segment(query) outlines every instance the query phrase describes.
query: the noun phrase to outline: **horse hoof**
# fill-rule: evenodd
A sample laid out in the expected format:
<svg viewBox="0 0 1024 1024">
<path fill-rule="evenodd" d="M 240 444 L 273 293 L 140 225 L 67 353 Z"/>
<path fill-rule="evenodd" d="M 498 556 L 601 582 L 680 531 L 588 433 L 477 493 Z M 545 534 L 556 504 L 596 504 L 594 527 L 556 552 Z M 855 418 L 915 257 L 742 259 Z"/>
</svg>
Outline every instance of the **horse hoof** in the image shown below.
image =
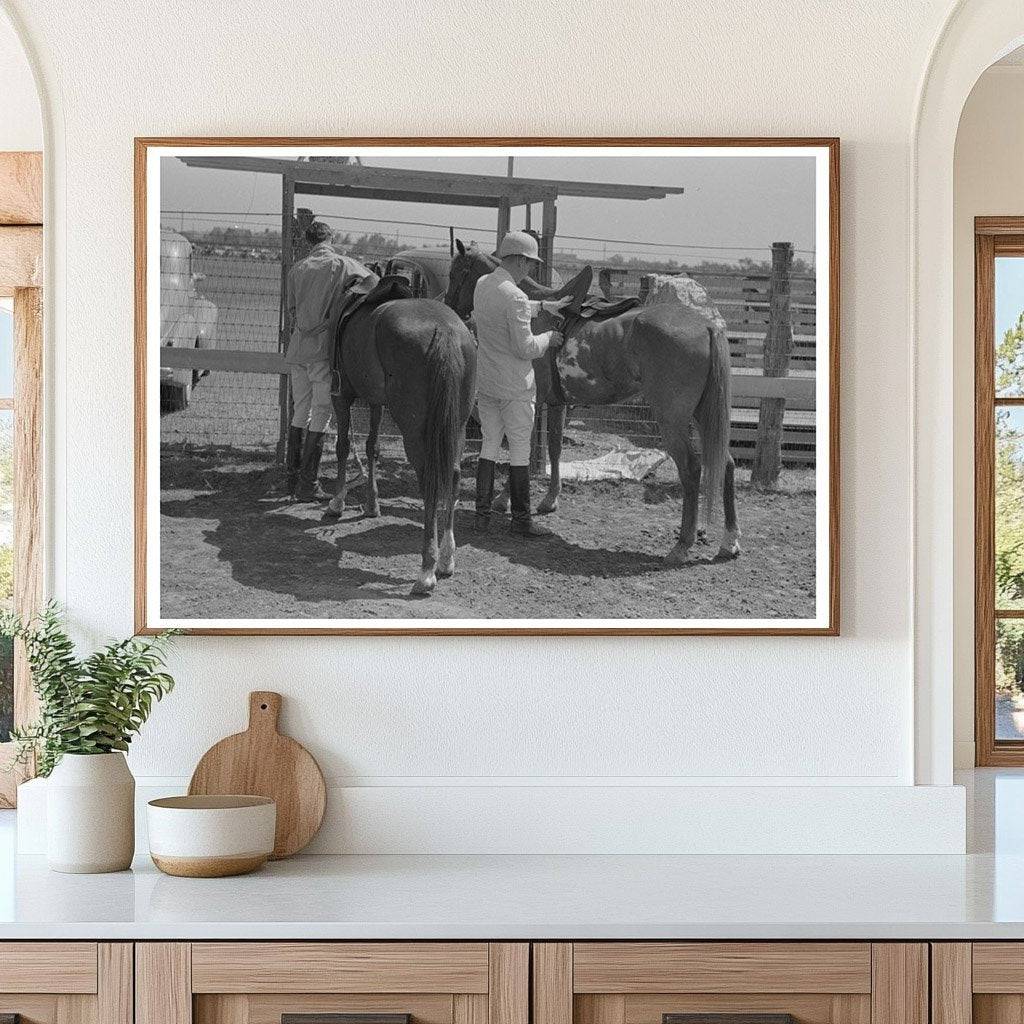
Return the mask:
<svg viewBox="0 0 1024 1024">
<path fill-rule="evenodd" d="M 503 513 L 507 513 L 510 505 L 510 500 L 508 494 L 501 494 L 492 501 L 491 507 L 492 511 Z"/>
<path fill-rule="evenodd" d="M 454 559 L 449 563 L 443 564 L 439 564 L 436 573 L 437 578 L 448 578 L 454 575 L 455 571 L 455 564 Z"/>
<path fill-rule="evenodd" d="M 539 503 L 537 510 L 537 514 L 547 514 L 556 512 L 558 509 L 558 498 L 551 498 L 547 496 Z"/>
<path fill-rule="evenodd" d="M 370 518 L 377 518 L 381 516 L 381 512 L 379 503 L 374 503 L 374 504 L 366 506 L 365 511 L 365 517 Z"/>
<path fill-rule="evenodd" d="M 678 544 L 665 556 L 665 563 L 671 566 L 682 566 L 687 564 L 690 559 L 690 549 Z"/>
<path fill-rule="evenodd" d="M 697 531 L 696 538 L 696 543 L 701 544 L 708 544 L 707 530 L 701 526 Z"/>
<path fill-rule="evenodd" d="M 427 577 L 421 577 L 417 579 L 412 588 L 411 595 L 417 597 L 429 596 L 434 590 L 436 583 L 436 579 L 434 575 Z"/>
<path fill-rule="evenodd" d="M 731 546 L 722 545 L 719 549 L 717 557 L 720 560 L 732 560 L 738 558 L 741 553 L 741 548 L 738 542 L 734 542 Z"/>
</svg>

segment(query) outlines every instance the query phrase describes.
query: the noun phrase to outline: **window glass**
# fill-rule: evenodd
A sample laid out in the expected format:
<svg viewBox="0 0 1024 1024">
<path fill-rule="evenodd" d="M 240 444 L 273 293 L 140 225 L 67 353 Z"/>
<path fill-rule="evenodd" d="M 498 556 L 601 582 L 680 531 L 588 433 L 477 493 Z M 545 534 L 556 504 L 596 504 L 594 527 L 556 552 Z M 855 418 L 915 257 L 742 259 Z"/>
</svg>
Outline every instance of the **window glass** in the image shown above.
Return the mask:
<svg viewBox="0 0 1024 1024">
<path fill-rule="evenodd" d="M 1011 256 L 995 258 L 995 391 L 997 397 L 1024 397 L 1024 257 Z"/>
<path fill-rule="evenodd" d="M 996 621 L 996 740 L 1024 740 L 1024 621 L 1017 619 L 1001 619 Z"/>
<path fill-rule="evenodd" d="M 1024 406 L 996 408 L 995 442 L 996 446 L 995 463 L 995 609 L 1024 609 Z"/>
</svg>

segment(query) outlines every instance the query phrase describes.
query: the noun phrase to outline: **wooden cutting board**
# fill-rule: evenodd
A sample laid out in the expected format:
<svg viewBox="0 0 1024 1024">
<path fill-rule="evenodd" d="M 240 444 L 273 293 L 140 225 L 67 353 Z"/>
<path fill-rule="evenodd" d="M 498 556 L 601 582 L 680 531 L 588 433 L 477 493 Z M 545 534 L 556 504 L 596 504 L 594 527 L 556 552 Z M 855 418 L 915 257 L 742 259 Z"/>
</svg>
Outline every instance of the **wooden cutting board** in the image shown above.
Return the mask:
<svg viewBox="0 0 1024 1024">
<path fill-rule="evenodd" d="M 279 693 L 260 691 L 249 694 L 249 723 L 246 731 L 229 736 L 215 744 L 200 760 L 193 774 L 188 791 L 190 795 L 237 794 L 262 796 L 274 799 L 277 805 L 277 817 L 275 843 L 272 859 L 280 859 L 298 853 L 313 839 L 320 827 L 325 812 L 326 792 L 324 780 L 317 762 L 297 741 L 278 732 L 278 722 L 283 699 Z"/>
</svg>

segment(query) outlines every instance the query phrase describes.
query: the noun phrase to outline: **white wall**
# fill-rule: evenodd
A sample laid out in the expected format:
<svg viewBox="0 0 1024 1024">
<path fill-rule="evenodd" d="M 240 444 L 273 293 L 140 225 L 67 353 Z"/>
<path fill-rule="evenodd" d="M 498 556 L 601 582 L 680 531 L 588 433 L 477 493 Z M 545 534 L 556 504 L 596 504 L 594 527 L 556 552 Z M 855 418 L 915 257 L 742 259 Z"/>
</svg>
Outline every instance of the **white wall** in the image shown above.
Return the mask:
<svg viewBox="0 0 1024 1024">
<path fill-rule="evenodd" d="M 147 6 L 116 0 L 59 6 L 8 2 L 40 66 L 53 117 L 48 210 L 52 406 L 49 419 L 52 588 L 89 638 L 129 632 L 132 626 L 132 136 L 139 135 L 551 134 L 838 135 L 843 138 L 842 413 L 843 636 L 838 639 L 182 639 L 173 663 L 180 686 L 133 749 L 132 766 L 143 777 L 180 779 L 212 740 L 240 725 L 249 688 L 279 688 L 288 698 L 287 727 L 309 745 L 340 792 L 337 806 L 357 806 L 366 788 L 424 794 L 423 806 L 464 806 L 465 787 L 557 787 L 572 810 L 571 786 L 636 783 L 748 786 L 908 786 L 913 780 L 912 549 L 909 153 L 916 91 L 946 8 L 946 0 L 900 0 L 888 4 L 711 2 L 700 11 L 665 0 L 636 4 L 636 18 L 600 1 L 558 6 L 512 0 L 492 7 L 412 0 L 391 23 L 379 2 L 297 5 L 274 2 Z M 954 845 L 963 807 L 942 797 L 932 810 L 947 815 Z M 831 799 L 824 789 L 803 808 L 824 827 Z M 879 843 L 898 842 L 878 789 Z"/>
<path fill-rule="evenodd" d="M 1024 65 L 1011 64 L 992 67 L 980 77 L 965 105 L 957 136 L 954 169 L 954 271 L 955 275 L 954 394 L 955 411 L 954 488 L 956 497 L 954 533 L 955 574 L 958 580 L 972 581 L 974 570 L 974 217 L 986 215 L 1024 215 Z M 955 744 L 957 767 L 968 767 L 974 764 L 974 594 L 969 585 L 955 590 L 954 678 Z"/>
<path fill-rule="evenodd" d="M 0 151 L 40 151 L 43 147 L 42 119 L 37 91 L 25 53 L 12 25 L 4 12 L 0 9 Z"/>
</svg>

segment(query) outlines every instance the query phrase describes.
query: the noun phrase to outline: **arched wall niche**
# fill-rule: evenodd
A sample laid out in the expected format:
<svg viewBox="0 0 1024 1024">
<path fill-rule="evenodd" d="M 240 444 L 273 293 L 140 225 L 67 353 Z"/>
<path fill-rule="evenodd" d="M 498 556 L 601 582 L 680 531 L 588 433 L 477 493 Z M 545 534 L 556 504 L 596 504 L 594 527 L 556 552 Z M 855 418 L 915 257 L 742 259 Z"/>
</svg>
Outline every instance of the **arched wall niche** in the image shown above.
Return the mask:
<svg viewBox="0 0 1024 1024">
<path fill-rule="evenodd" d="M 1024 6 L 1017 0 L 961 0 L 951 11 L 936 41 L 922 79 L 912 131 L 910 159 L 913 193 L 908 227 L 914 263 L 910 314 L 914 367 L 914 484 L 915 506 L 914 571 L 915 743 L 915 779 L 918 784 L 949 785 L 954 763 L 953 730 L 954 654 L 954 524 L 955 520 L 953 382 L 954 332 L 954 152 L 960 116 L 976 82 L 989 66 L 1024 42 Z"/>
</svg>

